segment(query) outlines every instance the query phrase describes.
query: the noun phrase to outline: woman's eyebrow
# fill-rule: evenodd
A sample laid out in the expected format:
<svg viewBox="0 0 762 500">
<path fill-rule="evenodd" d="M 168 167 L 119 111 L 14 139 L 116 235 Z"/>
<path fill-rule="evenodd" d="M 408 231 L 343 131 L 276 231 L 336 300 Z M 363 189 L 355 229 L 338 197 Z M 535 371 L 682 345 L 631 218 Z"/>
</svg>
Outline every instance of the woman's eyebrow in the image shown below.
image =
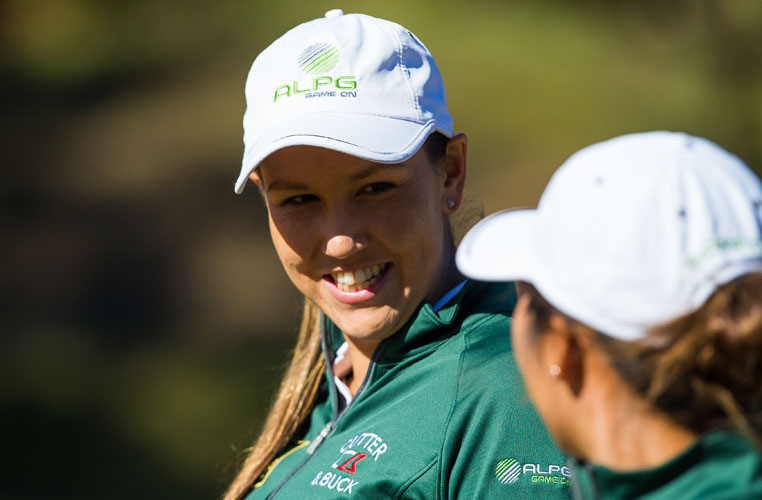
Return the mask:
<svg viewBox="0 0 762 500">
<path fill-rule="evenodd" d="M 376 173 L 381 169 L 388 171 L 391 170 L 402 170 L 406 168 L 405 164 L 400 163 L 392 164 L 384 164 L 380 165 L 376 163 L 377 164 L 369 164 L 350 176 L 350 181 L 356 181 L 361 180 L 370 176 Z"/>
<path fill-rule="evenodd" d="M 406 165 L 401 163 L 395 164 L 384 164 L 380 165 L 371 163 L 363 167 L 358 171 L 349 176 L 349 181 L 358 181 L 373 175 L 381 170 L 390 171 L 399 171 L 405 169 Z M 271 183 L 265 183 L 265 191 L 284 190 L 295 190 L 300 191 L 309 189 L 307 185 L 298 182 L 286 180 L 276 180 Z"/>
<path fill-rule="evenodd" d="M 309 189 L 306 185 L 295 182 L 283 180 L 277 180 L 269 184 L 265 184 L 266 191 L 281 190 L 294 190 L 299 191 Z"/>
</svg>

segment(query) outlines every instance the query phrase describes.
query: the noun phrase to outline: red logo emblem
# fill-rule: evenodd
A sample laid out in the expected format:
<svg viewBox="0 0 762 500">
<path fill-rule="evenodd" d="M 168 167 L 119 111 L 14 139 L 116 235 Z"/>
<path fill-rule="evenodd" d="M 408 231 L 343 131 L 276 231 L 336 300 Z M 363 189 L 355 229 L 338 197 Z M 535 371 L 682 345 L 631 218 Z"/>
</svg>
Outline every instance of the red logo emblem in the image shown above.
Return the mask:
<svg viewBox="0 0 762 500">
<path fill-rule="evenodd" d="M 338 467 L 339 470 L 347 472 L 351 474 L 356 474 L 356 465 L 361 461 L 367 457 L 367 454 L 357 453 L 345 462 Z"/>
</svg>

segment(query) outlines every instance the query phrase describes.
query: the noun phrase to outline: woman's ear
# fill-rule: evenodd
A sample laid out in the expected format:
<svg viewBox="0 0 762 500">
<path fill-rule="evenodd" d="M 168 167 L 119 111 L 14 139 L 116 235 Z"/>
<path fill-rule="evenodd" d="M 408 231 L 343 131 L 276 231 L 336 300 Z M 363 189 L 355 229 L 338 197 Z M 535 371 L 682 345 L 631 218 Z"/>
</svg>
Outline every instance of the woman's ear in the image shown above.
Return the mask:
<svg viewBox="0 0 762 500">
<path fill-rule="evenodd" d="M 585 359 L 589 345 L 589 339 L 585 332 L 576 331 L 572 326 L 567 318 L 554 314 L 549 321 L 549 327 L 553 335 L 557 340 L 554 356 L 555 364 L 558 368 L 557 373 L 553 375 L 567 386 L 572 396 L 576 397 L 581 393 L 585 380 Z"/>
<path fill-rule="evenodd" d="M 466 177 L 467 149 L 467 138 L 465 134 L 461 133 L 449 139 L 446 146 L 446 151 L 443 168 L 445 175 L 443 204 L 445 215 L 449 215 L 457 211 L 462 201 Z"/>
<path fill-rule="evenodd" d="M 249 174 L 249 180 L 257 186 L 257 190 L 265 204 L 269 210 L 268 200 L 266 196 L 265 189 L 265 185 L 260 172 L 260 168 L 257 168 Z"/>
<path fill-rule="evenodd" d="M 259 169 L 254 169 L 249 175 L 249 180 L 251 180 L 260 190 L 263 189 L 263 184 L 259 171 Z"/>
</svg>

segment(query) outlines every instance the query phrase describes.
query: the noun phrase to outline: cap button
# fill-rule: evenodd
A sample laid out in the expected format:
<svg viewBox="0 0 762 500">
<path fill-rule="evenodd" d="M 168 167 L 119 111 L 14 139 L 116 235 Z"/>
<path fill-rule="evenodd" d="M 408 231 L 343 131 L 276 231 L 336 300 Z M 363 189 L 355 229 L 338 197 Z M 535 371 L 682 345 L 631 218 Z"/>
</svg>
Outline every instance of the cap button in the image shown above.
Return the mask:
<svg viewBox="0 0 762 500">
<path fill-rule="evenodd" d="M 333 9 L 326 12 L 325 15 L 326 18 L 330 18 L 339 17 L 344 15 L 344 13 L 342 9 Z"/>
</svg>

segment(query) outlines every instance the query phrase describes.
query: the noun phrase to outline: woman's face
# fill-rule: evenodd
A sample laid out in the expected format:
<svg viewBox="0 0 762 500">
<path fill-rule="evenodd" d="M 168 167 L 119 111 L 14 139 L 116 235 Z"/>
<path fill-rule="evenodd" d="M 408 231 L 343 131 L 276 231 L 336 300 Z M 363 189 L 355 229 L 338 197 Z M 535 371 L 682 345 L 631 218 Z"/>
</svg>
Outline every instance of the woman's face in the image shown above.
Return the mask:
<svg viewBox="0 0 762 500">
<path fill-rule="evenodd" d="M 452 244 L 446 215 L 453 211 L 446 206 L 446 198 L 453 198 L 458 205 L 462 188 L 453 188 L 453 180 L 443 167 L 432 165 L 424 149 L 402 164 L 379 164 L 327 149 L 305 146 L 294 146 L 277 151 L 268 157 L 251 177 L 262 191 L 268 208 L 270 229 L 275 248 L 290 279 L 303 294 L 314 302 L 349 337 L 357 341 L 377 342 L 393 334 L 408 320 L 421 302 L 437 300 L 452 277 Z"/>
</svg>

